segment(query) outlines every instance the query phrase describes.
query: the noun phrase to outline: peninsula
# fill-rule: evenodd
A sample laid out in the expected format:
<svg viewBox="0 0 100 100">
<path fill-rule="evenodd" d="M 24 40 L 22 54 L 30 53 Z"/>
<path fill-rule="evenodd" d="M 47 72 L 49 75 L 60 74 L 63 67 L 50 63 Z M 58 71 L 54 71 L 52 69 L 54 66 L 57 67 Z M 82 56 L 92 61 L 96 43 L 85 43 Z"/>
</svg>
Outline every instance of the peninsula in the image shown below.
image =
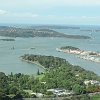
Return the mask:
<svg viewBox="0 0 100 100">
<path fill-rule="evenodd" d="M 88 60 L 91 61 L 100 63 L 100 52 L 96 52 L 83 50 L 80 49 L 72 46 L 63 46 L 65 47 L 57 48 L 55 49 L 59 52 L 61 52 L 73 54 L 80 55 L 78 57 L 82 59 Z"/>
<path fill-rule="evenodd" d="M 94 72 L 88 71 L 84 69 L 79 66 L 76 66 L 71 64 L 65 59 L 57 57 L 52 56 L 38 55 L 29 54 L 25 54 L 21 56 L 22 59 L 29 62 L 38 62 L 39 64 L 40 65 L 45 67 L 46 69 L 44 73 L 40 73 L 39 69 L 38 71 L 37 69 L 37 75 L 28 75 L 20 73 L 13 74 L 12 71 L 7 77 L 4 72 L 0 72 L 0 100 L 19 100 L 20 97 L 21 99 L 28 98 L 34 98 L 32 99 L 38 98 L 35 100 L 51 100 L 51 98 L 54 98 L 54 100 L 57 100 L 56 97 L 60 99 L 58 100 L 74 100 L 74 99 L 72 99 L 76 97 L 80 99 L 75 99 L 76 100 L 87 100 L 87 99 L 81 99 L 82 98 L 86 98 L 86 96 L 90 98 L 91 96 L 89 95 L 99 94 L 100 96 L 100 76 L 97 76 Z M 69 98 L 70 99 L 65 99 L 65 98 Z M 91 100 L 89 98 L 88 100 Z"/>
<path fill-rule="evenodd" d="M 40 55 L 28 54 L 24 54 L 24 55 L 20 57 L 26 61 L 32 62 L 35 63 L 33 62 L 38 62 L 40 66 L 41 65 L 45 67 L 43 68 L 46 68 L 45 72 L 41 74 L 38 71 L 39 76 L 38 78 L 40 79 L 39 82 L 37 82 L 35 86 L 34 81 L 33 84 L 32 88 L 35 93 L 37 90 L 38 88 L 38 92 L 41 93 L 41 89 L 43 91 L 44 95 L 48 92 L 49 91 L 50 93 L 53 92 L 52 94 L 55 94 L 55 92 L 50 90 L 59 89 L 63 89 L 61 90 L 66 89 L 64 90 L 69 91 L 69 92 L 72 97 L 73 94 L 77 96 L 77 95 L 81 95 L 83 94 L 99 92 L 100 90 L 100 80 L 99 82 L 100 78 L 100 77 L 99 77 L 94 73 L 90 71 L 87 71 L 79 66 L 76 66 L 71 64 L 67 61 L 65 61 L 67 60 L 62 58 L 51 56 Z M 67 92 L 56 92 L 56 95 L 64 97 L 62 96 L 68 96 Z M 90 90 L 89 86 L 93 85 L 92 90 Z M 36 90 L 36 85 L 37 87 L 37 89 Z M 94 89 L 97 88 L 96 90 Z M 78 91 L 76 90 L 79 89 Z M 45 92 L 46 90 L 47 92 Z M 38 84 L 38 87 L 37 85 Z"/>
<path fill-rule="evenodd" d="M 61 33 L 51 29 L 41 28 L 38 27 L 34 28 L 18 28 L 14 27 L 0 26 L 0 36 L 11 37 L 21 37 L 25 38 L 32 37 L 58 37 L 65 38 L 80 39 L 90 39 L 90 37 L 89 36 L 79 35 L 72 35 Z"/>
</svg>

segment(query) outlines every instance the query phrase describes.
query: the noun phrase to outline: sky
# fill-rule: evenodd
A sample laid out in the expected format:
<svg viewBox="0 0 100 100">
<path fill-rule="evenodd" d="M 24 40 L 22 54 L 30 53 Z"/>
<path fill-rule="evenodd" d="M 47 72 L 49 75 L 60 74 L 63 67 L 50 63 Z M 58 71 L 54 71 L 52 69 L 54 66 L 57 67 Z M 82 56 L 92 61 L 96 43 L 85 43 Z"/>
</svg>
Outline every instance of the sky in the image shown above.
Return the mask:
<svg viewBox="0 0 100 100">
<path fill-rule="evenodd" d="M 70 25 L 100 25 L 100 0 L 0 0 L 0 24 L 4 23 L 25 24 L 53 24 Z"/>
</svg>

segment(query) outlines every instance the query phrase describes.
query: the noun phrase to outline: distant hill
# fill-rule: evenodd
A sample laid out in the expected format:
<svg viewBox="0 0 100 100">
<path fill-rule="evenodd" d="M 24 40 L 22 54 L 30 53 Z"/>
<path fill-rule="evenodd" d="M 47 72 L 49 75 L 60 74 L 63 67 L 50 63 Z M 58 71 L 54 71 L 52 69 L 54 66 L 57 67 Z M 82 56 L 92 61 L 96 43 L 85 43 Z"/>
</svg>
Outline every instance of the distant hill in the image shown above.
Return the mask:
<svg viewBox="0 0 100 100">
<path fill-rule="evenodd" d="M 67 35 L 63 33 L 60 33 L 51 29 L 45 29 L 41 28 L 43 29 L 39 28 L 20 28 L 10 27 L 4 26 L 0 26 L 0 36 L 13 37 L 23 37 L 27 38 L 30 37 L 59 37 L 66 38 L 81 39 L 90 39 L 90 37 L 89 36 L 79 35 Z"/>
</svg>

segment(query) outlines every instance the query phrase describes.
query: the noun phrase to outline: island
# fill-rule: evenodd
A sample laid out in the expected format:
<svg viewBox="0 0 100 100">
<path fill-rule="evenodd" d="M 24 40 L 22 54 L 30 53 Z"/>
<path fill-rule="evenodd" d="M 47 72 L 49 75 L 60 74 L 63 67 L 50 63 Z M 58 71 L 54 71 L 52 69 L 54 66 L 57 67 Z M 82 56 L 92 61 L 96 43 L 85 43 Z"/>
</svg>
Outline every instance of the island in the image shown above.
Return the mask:
<svg viewBox="0 0 100 100">
<path fill-rule="evenodd" d="M 82 59 L 88 60 L 91 61 L 100 63 L 100 52 L 95 52 L 91 51 L 81 50 L 78 48 L 71 46 L 63 46 L 65 47 L 57 48 L 55 49 L 59 52 L 61 52 L 73 54 L 80 55 L 78 57 Z"/>
<path fill-rule="evenodd" d="M 33 27 L 35 28 L 20 28 L 14 27 L 0 26 L 0 36 L 11 37 L 21 37 L 25 38 L 32 37 L 58 37 L 65 38 L 80 39 L 89 39 L 92 37 L 81 35 L 72 35 L 61 33 L 51 29 L 43 28 L 35 27 L 37 28 Z"/>
<path fill-rule="evenodd" d="M 61 58 L 52 56 L 38 55 L 29 54 L 25 54 L 20 57 L 21 59 L 22 57 L 23 61 L 30 63 L 34 63 L 34 62 L 38 63 L 41 68 L 42 65 L 45 69 L 45 71 L 41 73 L 38 69 L 37 71 L 37 75 L 27 75 L 20 73 L 5 75 L 5 73 L 1 72 L 0 73 L 0 100 L 12 100 L 24 98 L 37 98 L 37 100 L 40 98 L 44 100 L 52 99 L 57 100 L 59 97 L 59 100 L 90 100 L 88 99 L 83 99 L 86 98 L 91 98 L 92 100 L 92 96 L 98 95 L 99 97 L 100 89 L 100 76 L 97 76 L 94 72 L 88 71 L 84 69 L 79 66 L 73 65 L 69 63 L 66 59 Z"/>
</svg>

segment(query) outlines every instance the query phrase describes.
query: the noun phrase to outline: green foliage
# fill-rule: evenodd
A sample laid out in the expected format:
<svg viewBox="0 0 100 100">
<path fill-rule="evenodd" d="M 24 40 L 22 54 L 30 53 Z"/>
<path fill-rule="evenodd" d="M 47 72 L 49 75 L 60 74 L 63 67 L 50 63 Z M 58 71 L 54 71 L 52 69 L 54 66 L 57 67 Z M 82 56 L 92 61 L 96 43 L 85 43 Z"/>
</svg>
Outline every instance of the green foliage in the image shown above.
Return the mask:
<svg viewBox="0 0 100 100">
<path fill-rule="evenodd" d="M 85 94 L 81 96 L 80 99 L 81 100 L 91 100 L 89 95 L 87 94 Z"/>
<path fill-rule="evenodd" d="M 72 50 L 79 50 L 81 49 L 71 46 L 65 46 L 60 48 L 61 49 Z"/>
<path fill-rule="evenodd" d="M 7 76 L 2 72 L 0 72 L 0 88 L 2 89 L 7 87 Z"/>
<path fill-rule="evenodd" d="M 91 99 L 92 100 L 100 100 L 100 94 L 96 94 L 92 96 Z"/>
<path fill-rule="evenodd" d="M 75 84 L 72 89 L 74 89 L 72 90 L 76 93 L 74 94 L 82 94 L 84 91 L 84 87 L 78 84 Z"/>
<path fill-rule="evenodd" d="M 37 75 L 40 75 L 40 72 L 38 68 Z"/>
<path fill-rule="evenodd" d="M 46 95 L 50 95 L 49 96 L 54 94 L 50 91 L 48 91 L 47 90 Z"/>
<path fill-rule="evenodd" d="M 45 87 L 45 88 L 49 89 L 50 88 L 63 88 L 68 90 L 72 90 L 77 94 L 85 93 L 86 91 L 84 85 L 84 80 L 86 79 L 90 79 L 88 80 L 92 79 L 97 80 L 100 78 L 97 75 L 90 71 L 87 71 L 82 68 L 79 66 L 74 66 L 72 65 L 64 59 L 57 57 L 50 56 L 34 55 L 25 54 L 22 58 L 23 59 L 34 62 L 34 61 L 39 62 L 40 65 L 44 66 L 47 70 L 44 75 L 44 76 L 41 80 L 41 81 L 46 82 Z M 40 83 L 34 86 L 33 87 L 33 91 L 40 91 L 36 89 L 39 88 L 41 89 L 41 85 Z"/>
<path fill-rule="evenodd" d="M 70 64 L 64 59 L 58 57 L 48 56 L 34 55 L 24 54 L 26 55 L 20 57 L 25 60 L 32 61 L 34 64 L 34 62 L 38 62 L 38 63 L 46 68 L 53 68 L 62 66 L 63 62 L 65 66 L 68 65 L 70 66 Z"/>
<path fill-rule="evenodd" d="M 18 91 L 17 87 L 14 86 L 10 88 L 9 93 L 11 94 L 15 94 L 16 95 Z"/>
<path fill-rule="evenodd" d="M 76 95 L 80 95 L 85 93 L 98 92 L 100 91 L 100 87 L 99 86 L 95 86 L 89 85 L 88 88 L 85 87 L 84 80 L 87 79 L 89 80 L 90 79 L 100 80 L 100 79 L 97 75 L 92 72 L 84 70 L 84 69 L 79 66 L 74 66 L 69 63 L 64 59 L 56 57 L 50 56 L 32 55 L 26 55 L 22 56 L 23 59 L 34 62 L 35 61 L 39 62 L 39 63 L 47 69 L 44 74 L 39 74 L 39 70 L 38 72 L 39 76 L 38 74 L 35 78 L 33 75 L 25 75 L 20 73 L 16 74 L 11 73 L 10 75 L 6 76 L 4 73 L 0 72 L 0 98 L 5 98 L 9 97 L 6 95 L 13 95 L 12 98 L 27 98 L 32 96 L 28 93 L 23 90 L 33 90 L 33 92 L 39 92 L 45 94 L 51 95 L 51 93 L 47 93 L 47 89 L 54 88 L 59 88 L 73 91 Z M 77 97 L 73 96 L 74 97 L 70 99 L 73 100 L 75 99 L 77 100 L 81 97 Z M 82 96 L 82 100 L 84 100 L 84 98 L 88 98 L 87 96 L 83 97 Z M 7 100 L 9 100 L 8 98 Z M 90 99 L 86 99 L 88 100 Z"/>
</svg>

